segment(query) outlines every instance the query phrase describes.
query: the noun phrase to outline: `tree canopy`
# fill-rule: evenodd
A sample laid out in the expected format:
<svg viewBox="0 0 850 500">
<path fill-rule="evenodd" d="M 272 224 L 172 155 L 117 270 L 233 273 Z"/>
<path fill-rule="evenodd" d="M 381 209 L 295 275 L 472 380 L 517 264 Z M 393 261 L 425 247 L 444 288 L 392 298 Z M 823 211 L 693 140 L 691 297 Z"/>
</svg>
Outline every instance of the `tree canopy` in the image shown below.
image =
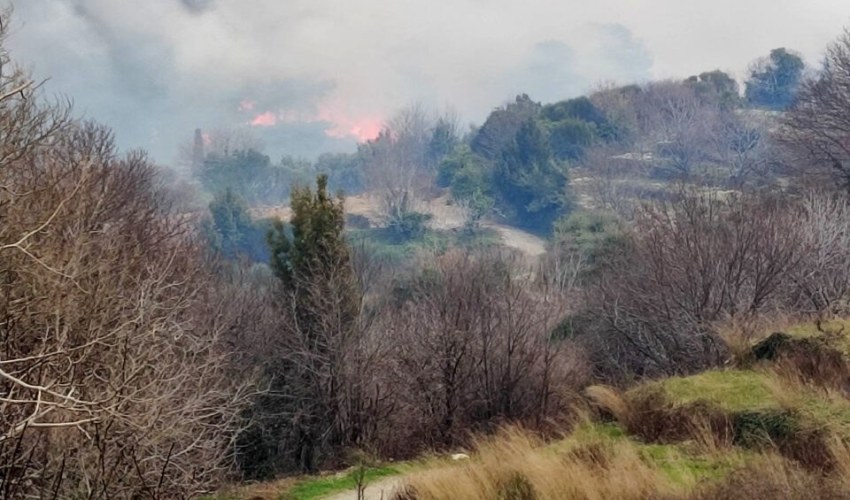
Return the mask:
<svg viewBox="0 0 850 500">
<path fill-rule="evenodd" d="M 804 63 L 800 56 L 783 48 L 772 49 L 769 57 L 757 60 L 752 66 L 749 73 L 749 78 L 745 83 L 745 96 L 748 102 L 755 106 L 775 110 L 784 110 L 792 104 L 803 75 Z"/>
</svg>

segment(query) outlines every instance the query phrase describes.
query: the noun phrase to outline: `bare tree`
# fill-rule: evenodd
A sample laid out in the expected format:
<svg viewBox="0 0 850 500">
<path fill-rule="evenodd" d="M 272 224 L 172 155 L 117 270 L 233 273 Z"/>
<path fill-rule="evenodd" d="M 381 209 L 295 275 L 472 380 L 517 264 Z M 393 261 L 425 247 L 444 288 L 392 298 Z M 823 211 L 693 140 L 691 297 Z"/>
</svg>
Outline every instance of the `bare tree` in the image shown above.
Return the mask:
<svg viewBox="0 0 850 500">
<path fill-rule="evenodd" d="M 713 323 L 721 320 L 752 315 L 781 308 L 788 277 L 798 270 L 803 255 L 804 243 L 798 233 L 788 230 L 796 224 L 794 212 L 784 203 L 772 198 L 743 198 L 683 193 L 678 201 L 647 206 L 639 212 L 627 246 L 610 263 L 590 291 L 591 314 L 599 320 L 590 336 L 597 342 L 595 351 L 603 356 L 598 361 L 604 370 L 624 370 L 634 375 L 675 374 L 722 362 L 722 346 L 712 332 Z"/>
<path fill-rule="evenodd" d="M 637 99 L 638 115 L 638 123 L 641 131 L 640 135 L 651 142 L 643 148 L 649 151 L 659 153 L 679 175 L 689 176 L 694 168 L 706 157 L 708 137 L 718 121 L 719 106 L 714 103 L 707 103 L 697 95 L 695 90 L 682 82 L 656 82 L 647 86 Z"/>
<path fill-rule="evenodd" d="M 728 175 L 728 184 L 739 189 L 754 178 L 764 177 L 773 158 L 772 145 L 767 117 L 757 112 L 747 111 L 742 112 L 724 111 L 719 116 L 718 126 L 709 131 L 710 135 L 706 138 L 711 144 L 712 158 L 715 163 L 726 168 Z"/>
<path fill-rule="evenodd" d="M 13 472 L 7 488 L 47 488 L 111 497 L 137 494 L 155 497 L 187 494 L 209 488 L 228 467 L 230 441 L 238 430 L 238 412 L 244 403 L 243 383 L 231 376 L 224 339 L 229 324 L 195 315 L 216 285 L 205 271 L 201 254 L 189 243 L 181 223 L 169 219 L 153 189 L 153 172 L 139 155 L 120 160 L 114 157 L 108 132 L 88 125 L 56 139 L 50 152 L 7 165 L 2 178 L 10 193 L 4 208 L 0 250 L 4 280 L 0 313 L 4 319 L 3 355 L 0 361 L 0 417 L 6 430 L 0 440 L 6 473 Z M 42 482 L 29 477 L 35 471 Z"/>
<path fill-rule="evenodd" d="M 403 219 L 406 214 L 417 211 L 419 203 L 428 187 L 432 184 L 434 172 L 428 168 L 427 155 L 428 147 L 431 140 L 432 125 L 424 109 L 417 104 L 399 112 L 390 120 L 378 138 L 361 146 L 360 152 L 364 159 L 364 173 L 369 189 L 379 197 L 382 212 L 388 225 L 392 225 Z"/>
<path fill-rule="evenodd" d="M 402 388 L 396 392 L 416 439 L 439 445 L 451 444 L 463 438 L 468 429 L 491 424 L 501 419 L 522 420 L 529 424 L 539 424 L 562 413 L 564 401 L 562 391 L 581 383 L 580 368 L 570 360 L 563 344 L 551 339 L 556 325 L 564 313 L 565 302 L 560 294 L 546 292 L 544 287 L 539 288 L 526 276 L 517 258 L 492 253 L 474 254 L 457 251 L 438 258 L 432 268 L 413 280 L 400 298 L 403 302 L 394 315 L 395 332 L 398 339 L 395 356 L 397 360 L 396 379 Z"/>
<path fill-rule="evenodd" d="M 641 200 L 651 199 L 654 194 L 648 179 L 654 165 L 653 154 L 630 153 L 620 154 L 613 148 L 600 146 L 589 149 L 582 160 L 582 168 L 573 176 L 573 189 L 587 194 L 592 208 L 617 214 L 625 220 L 632 220 Z"/>
<path fill-rule="evenodd" d="M 782 121 L 781 140 L 797 154 L 797 161 L 801 161 L 812 167 L 802 174 L 809 176 L 817 175 L 829 178 L 843 189 L 850 190 L 850 117 L 847 112 L 850 107 L 850 31 L 846 31 L 827 49 L 823 67 L 818 76 L 803 83 L 797 95 L 796 102 Z"/>
<path fill-rule="evenodd" d="M 0 84 L 0 209 L 0 290 L 0 494 L 6 498 L 84 497 L 89 498 L 172 498 L 190 496 L 210 489 L 231 469 L 232 440 L 240 428 L 239 412 L 244 405 L 249 383 L 233 374 L 227 339 L 233 335 L 230 314 L 208 315 L 207 305 L 226 301 L 201 252 L 192 242 L 189 228 L 169 211 L 158 185 L 156 171 L 140 153 L 119 157 L 108 129 L 72 121 L 66 106 L 45 105 L 21 71 L 8 72 L 4 53 Z"/>
<path fill-rule="evenodd" d="M 809 193 L 799 206 L 793 226 L 789 230 L 800 234 L 803 251 L 799 266 L 795 267 L 790 275 L 792 300 L 788 308 L 796 311 L 828 317 L 846 311 L 848 295 L 850 288 L 850 207 L 845 199 L 821 194 Z"/>
</svg>

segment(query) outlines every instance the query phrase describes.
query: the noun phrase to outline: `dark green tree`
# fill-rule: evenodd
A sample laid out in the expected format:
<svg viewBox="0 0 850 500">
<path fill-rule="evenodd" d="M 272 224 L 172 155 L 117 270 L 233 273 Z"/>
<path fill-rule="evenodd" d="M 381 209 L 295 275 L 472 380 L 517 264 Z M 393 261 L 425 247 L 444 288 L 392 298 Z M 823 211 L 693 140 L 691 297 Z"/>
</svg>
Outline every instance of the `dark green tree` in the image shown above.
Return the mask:
<svg viewBox="0 0 850 500">
<path fill-rule="evenodd" d="M 291 468 L 315 472 L 325 454 L 357 441 L 362 426 L 357 424 L 360 417 L 357 378 L 346 366 L 357 353 L 360 296 L 351 264 L 350 250 L 344 235 L 343 198 L 328 195 L 326 175 L 319 175 L 315 192 L 308 187 L 294 187 L 291 197 L 293 215 L 288 227 L 277 220 L 268 236 L 271 253 L 270 265 L 281 286 L 281 313 L 283 317 L 278 345 L 279 359 L 267 368 L 271 392 L 259 402 L 254 414 L 266 419 L 264 445 L 270 460 L 287 465 L 272 467 L 272 471 Z"/>
<path fill-rule="evenodd" d="M 332 153 L 325 153 L 319 156 L 313 168 L 317 174 L 324 174 L 328 175 L 328 184 L 331 189 L 337 190 L 341 190 L 348 194 L 358 193 L 364 191 L 363 166 L 363 159 L 356 153 L 347 154 L 343 153 L 334 154 Z"/>
<path fill-rule="evenodd" d="M 594 124 L 579 119 L 571 118 L 565 118 L 565 119 L 549 124 L 549 142 L 553 155 L 559 160 L 576 160 L 583 157 L 585 149 L 592 145 L 596 134 Z"/>
<path fill-rule="evenodd" d="M 716 100 L 723 108 L 732 108 L 736 106 L 740 103 L 739 87 L 737 81 L 728 74 L 720 70 L 706 71 L 690 77 L 686 80 L 686 84 L 692 87 L 697 95 L 710 102 Z"/>
<path fill-rule="evenodd" d="M 443 160 L 454 150 L 459 141 L 456 123 L 447 118 L 439 118 L 433 129 L 426 153 L 426 160 L 430 166 L 435 167 L 439 166 Z"/>
<path fill-rule="evenodd" d="M 462 198 L 477 190 L 489 190 L 491 183 L 488 170 L 483 160 L 472 152 L 468 145 L 460 145 L 441 162 L 438 172 L 437 183 L 442 187 L 450 187 L 455 198 Z"/>
<path fill-rule="evenodd" d="M 268 260 L 269 254 L 265 239 L 265 234 L 268 229 L 267 224 L 262 221 L 253 220 L 243 199 L 232 190 L 228 188 L 216 195 L 209 205 L 210 218 L 203 223 L 203 233 L 209 246 L 215 251 L 225 258 L 232 259 L 243 257 L 256 262 L 264 262 Z"/>
<path fill-rule="evenodd" d="M 491 211 L 494 205 L 492 189 L 492 172 L 484 161 L 472 152 L 468 145 L 460 145 L 448 156 L 441 163 L 437 182 L 442 186 L 451 188 L 452 199 L 466 209 L 468 217 L 464 228 L 471 233 L 478 229 L 481 219 Z"/>
<path fill-rule="evenodd" d="M 201 182 L 208 192 L 215 193 L 229 189 L 248 202 L 278 203 L 285 199 L 293 176 L 293 164 L 273 165 L 269 157 L 253 150 L 247 150 L 223 154 L 210 154 L 203 160 L 198 173 Z"/>
<path fill-rule="evenodd" d="M 527 95 L 524 94 L 516 97 L 516 101 L 492 112 L 484 123 L 473 136 L 470 146 L 476 154 L 487 160 L 498 160 L 506 148 L 510 146 L 521 126 L 531 118 L 536 118 L 539 114 L 541 107 L 539 103 L 535 102 Z"/>
<path fill-rule="evenodd" d="M 581 120 L 595 125 L 601 127 L 607 124 L 607 119 L 602 111 L 597 108 L 587 96 L 580 97 L 558 102 L 544 106 L 541 111 L 541 117 L 546 120 L 553 122 L 561 121 L 569 118 Z"/>
<path fill-rule="evenodd" d="M 550 231 L 552 223 L 566 206 L 566 195 L 567 177 L 565 168 L 554 159 L 545 130 L 535 120 L 531 119 L 521 125 L 512 145 L 505 150 L 494 172 L 494 184 L 502 206 L 509 210 L 508 217 L 517 224 L 528 229 L 544 233 Z"/>
<path fill-rule="evenodd" d="M 802 80 L 804 65 L 801 57 L 783 48 L 778 48 L 771 51 L 769 57 L 757 60 L 750 69 L 750 77 L 745 83 L 745 96 L 748 102 L 754 106 L 775 110 L 784 110 L 792 104 L 799 86 Z"/>
<path fill-rule="evenodd" d="M 301 318 L 307 326 L 311 321 L 310 317 L 314 312 L 313 298 L 317 291 L 334 292 L 338 290 L 327 290 L 328 286 L 343 286 L 346 292 L 351 294 L 350 303 L 344 307 L 347 317 L 354 318 L 357 310 L 354 289 L 354 279 L 350 265 L 349 247 L 344 236 L 344 201 L 341 196 L 333 197 L 327 191 L 328 176 L 320 175 L 317 179 L 317 188 L 314 193 L 309 187 L 295 187 L 291 194 L 291 206 L 293 214 L 289 229 L 279 220 L 274 223 L 268 237 L 271 253 L 270 264 L 274 273 L 280 280 L 285 291 L 294 294 Z"/>
<path fill-rule="evenodd" d="M 554 157 L 559 160 L 575 160 L 583 157 L 585 148 L 593 144 L 597 138 L 607 141 L 612 141 L 618 138 L 618 132 L 608 120 L 604 113 L 587 97 L 582 97 L 566 100 L 544 106 L 541 111 L 540 115 L 549 132 L 549 140 Z"/>
</svg>

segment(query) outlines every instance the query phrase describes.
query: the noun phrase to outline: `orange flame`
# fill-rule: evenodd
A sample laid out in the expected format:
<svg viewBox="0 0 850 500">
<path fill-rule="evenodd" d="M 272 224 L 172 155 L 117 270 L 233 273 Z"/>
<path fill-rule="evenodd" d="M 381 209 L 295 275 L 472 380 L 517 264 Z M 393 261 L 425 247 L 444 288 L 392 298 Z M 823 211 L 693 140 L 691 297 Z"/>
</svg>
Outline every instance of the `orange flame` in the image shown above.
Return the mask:
<svg viewBox="0 0 850 500">
<path fill-rule="evenodd" d="M 326 103 L 321 106 L 317 115 L 318 119 L 332 124 L 332 126 L 324 131 L 330 137 L 339 138 L 354 137 L 360 142 L 364 142 L 377 138 L 383 127 L 383 120 L 375 116 L 354 116 L 342 111 L 335 107 Z"/>
<path fill-rule="evenodd" d="M 338 138 L 355 137 L 360 142 L 365 142 L 377 138 L 382 129 L 382 123 L 380 120 L 365 118 L 367 119 L 358 119 L 348 120 L 344 122 L 336 123 L 330 128 L 324 131 L 330 137 Z"/>
<path fill-rule="evenodd" d="M 267 111 L 263 113 L 256 116 L 252 119 L 250 123 L 252 126 L 265 127 L 270 127 L 276 125 L 278 121 L 277 117 L 272 111 Z"/>
<path fill-rule="evenodd" d="M 305 112 L 294 110 L 283 110 L 279 112 L 267 111 L 254 115 L 248 123 L 255 127 L 272 127 L 282 123 L 312 123 L 323 122 L 329 124 L 324 133 L 329 137 L 342 139 L 352 137 L 359 142 L 364 142 L 377 138 L 383 127 L 383 120 L 375 115 L 357 116 L 350 114 L 336 106 L 325 103 L 319 107 L 318 112 Z M 253 111 L 256 106 L 256 101 L 246 99 L 240 102 L 239 111 L 246 112 Z"/>
</svg>

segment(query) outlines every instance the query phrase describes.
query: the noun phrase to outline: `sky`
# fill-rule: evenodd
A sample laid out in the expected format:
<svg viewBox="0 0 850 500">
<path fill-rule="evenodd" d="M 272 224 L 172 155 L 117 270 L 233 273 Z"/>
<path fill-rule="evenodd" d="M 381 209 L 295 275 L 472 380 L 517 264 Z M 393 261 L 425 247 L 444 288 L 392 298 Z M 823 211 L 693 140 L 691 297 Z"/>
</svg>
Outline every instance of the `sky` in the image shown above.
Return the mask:
<svg viewBox="0 0 850 500">
<path fill-rule="evenodd" d="M 817 65 L 827 45 L 850 23 L 850 2 L 840 0 L 546 0 L 17 0 L 8 45 L 12 58 L 40 79 L 47 78 L 46 92 L 72 98 L 78 115 L 111 125 L 122 148 L 145 148 L 162 164 L 174 163 L 180 145 L 190 142 L 195 130 L 247 129 L 261 139 L 268 154 L 313 158 L 321 152 L 350 152 L 358 142 L 375 136 L 385 120 L 402 107 L 418 104 L 435 111 L 453 109 L 465 123 L 481 123 L 490 111 L 522 92 L 543 103 L 574 97 L 605 83 L 627 83 L 682 77 L 718 68 L 743 79 L 750 62 L 781 46 L 799 52 L 809 64 Z"/>
</svg>

